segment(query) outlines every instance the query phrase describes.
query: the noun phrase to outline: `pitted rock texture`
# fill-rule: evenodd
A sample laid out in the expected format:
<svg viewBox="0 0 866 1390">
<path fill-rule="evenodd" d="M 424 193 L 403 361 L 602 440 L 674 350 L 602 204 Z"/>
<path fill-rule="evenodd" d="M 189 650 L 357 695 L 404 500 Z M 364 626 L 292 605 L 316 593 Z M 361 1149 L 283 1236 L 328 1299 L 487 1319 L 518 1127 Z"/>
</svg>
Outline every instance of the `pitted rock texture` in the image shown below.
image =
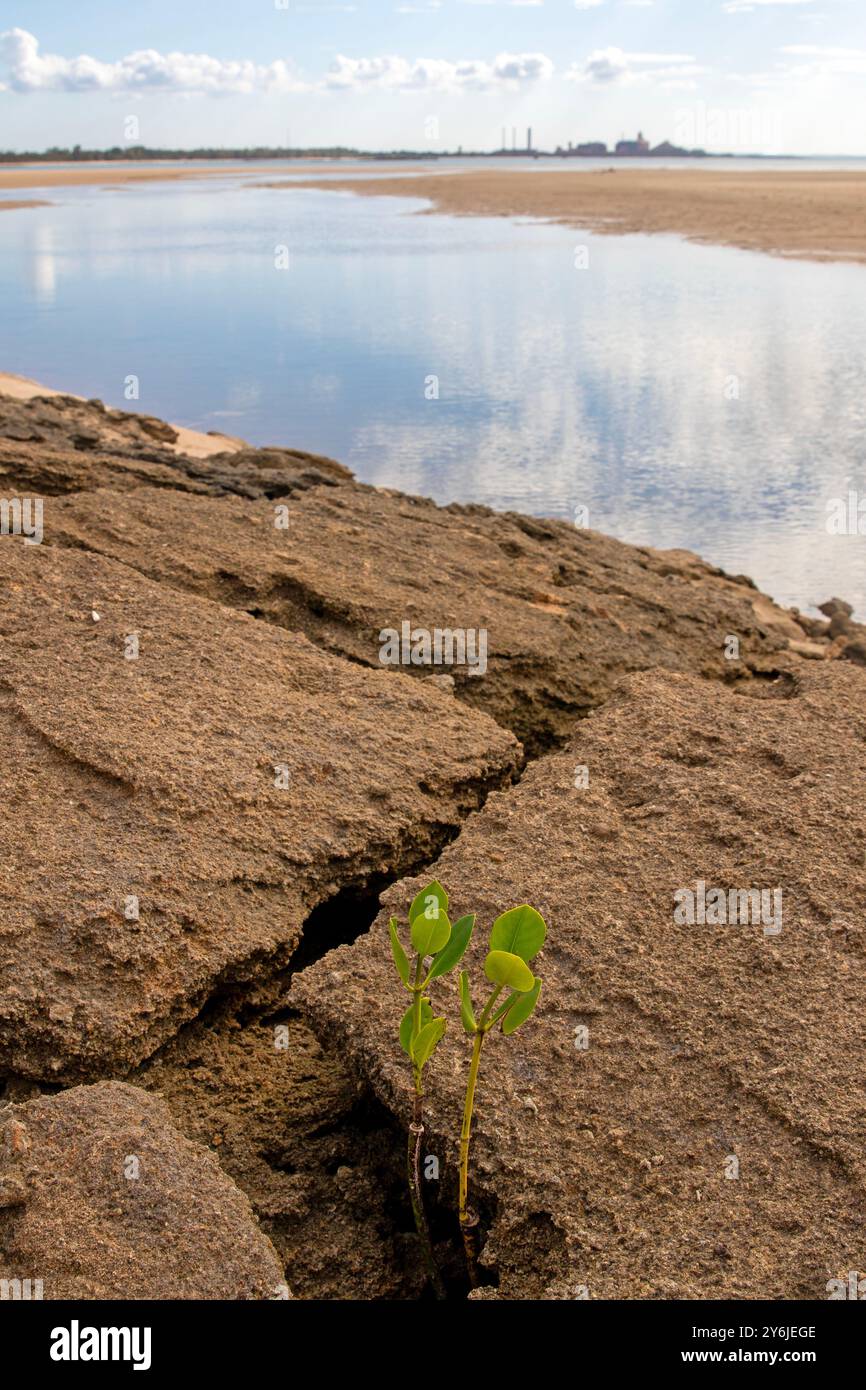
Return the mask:
<svg viewBox="0 0 866 1390">
<path fill-rule="evenodd" d="M 243 1300 L 290 1297 L 283 1269 L 270 1242 L 258 1226 L 247 1199 L 225 1175 L 212 1155 L 177 1132 L 165 1105 L 142 1090 L 116 1082 L 102 1082 L 0 1109 L 0 1280 L 32 1280 L 41 1280 L 43 1299 L 222 1299 Z"/>
<path fill-rule="evenodd" d="M 433 686 L 362 668 L 322 652 L 302 637 L 158 584 L 109 559 L 5 537 L 0 542 L 0 722 L 4 743 L 0 850 L 6 907 L 0 929 L 0 1070 L 51 1080 L 91 1079 L 138 1063 L 195 1013 L 216 990 L 271 974 L 289 961 L 309 912 L 350 884 L 354 890 L 431 858 L 490 789 L 511 778 L 520 749 L 511 735 Z"/>
<path fill-rule="evenodd" d="M 591 1297 L 825 1299 L 828 1281 L 861 1266 L 866 1227 L 866 1113 L 862 1101 L 862 1023 L 866 1001 L 866 763 L 866 675 L 851 664 L 809 662 L 786 678 L 736 689 L 669 672 L 632 676 L 624 694 L 584 720 L 568 748 L 532 764 L 515 790 L 494 796 L 428 872 L 389 889 L 371 934 L 330 954 L 294 979 L 292 995 L 323 1039 L 339 1048 L 405 1122 L 410 1090 L 395 1031 L 404 1003 L 386 942 L 388 914 L 404 914 L 413 895 L 434 872 L 450 892 L 453 917 L 474 909 L 480 917 L 468 958 L 476 1002 L 487 997 L 482 967 L 489 924 L 500 911 L 526 900 L 544 913 L 550 934 L 535 969 L 544 981 L 538 1011 L 512 1038 L 491 1033 L 484 1047 L 472 1159 L 473 1184 L 485 1220 L 485 1261 L 498 1269 L 502 1297 L 568 1298 L 587 1288 Z M 427 1077 L 429 1125 L 453 1169 L 470 1047 L 459 1026 L 453 983 L 435 982 L 430 991 L 452 1021 Z M 782 890 L 781 932 L 775 934 L 775 900 L 764 922 L 683 925 L 674 919 L 678 890 L 699 888 Z"/>
</svg>

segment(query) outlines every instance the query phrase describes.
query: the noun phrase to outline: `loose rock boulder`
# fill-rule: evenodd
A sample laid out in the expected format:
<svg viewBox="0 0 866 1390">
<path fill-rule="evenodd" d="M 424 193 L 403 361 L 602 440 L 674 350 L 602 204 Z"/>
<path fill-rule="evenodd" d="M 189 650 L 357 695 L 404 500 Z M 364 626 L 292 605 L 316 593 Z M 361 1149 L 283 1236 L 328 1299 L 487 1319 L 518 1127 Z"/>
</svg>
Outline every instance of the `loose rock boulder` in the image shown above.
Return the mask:
<svg viewBox="0 0 866 1390">
<path fill-rule="evenodd" d="M 248 1202 L 206 1150 L 179 1135 L 164 1104 L 139 1089 L 117 1082 L 102 1082 L 0 1109 L 0 1281 L 9 1281 L 3 1296 L 14 1298 L 28 1279 L 31 1299 L 274 1299 L 290 1297 L 283 1269 L 270 1242 L 259 1229 Z"/>
</svg>

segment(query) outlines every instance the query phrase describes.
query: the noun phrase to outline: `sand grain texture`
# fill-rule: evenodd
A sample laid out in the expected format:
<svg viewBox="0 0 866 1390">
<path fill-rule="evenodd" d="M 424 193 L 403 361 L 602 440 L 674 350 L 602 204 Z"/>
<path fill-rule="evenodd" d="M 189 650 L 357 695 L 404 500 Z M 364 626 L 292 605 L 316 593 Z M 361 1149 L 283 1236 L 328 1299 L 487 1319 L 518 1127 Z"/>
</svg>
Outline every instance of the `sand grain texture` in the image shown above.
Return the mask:
<svg viewBox="0 0 866 1390">
<path fill-rule="evenodd" d="M 311 910 L 350 884 L 356 888 L 441 844 L 488 789 L 511 775 L 518 749 L 512 736 L 432 686 L 367 671 L 317 650 L 303 637 L 145 580 L 134 571 L 99 556 L 0 539 L 0 717 L 5 745 L 1 855 L 8 907 L 0 934 L 0 1047 L 5 1068 L 46 1079 L 91 1079 L 103 1070 L 136 1064 L 196 1012 L 212 992 L 285 966 Z M 138 633 L 139 658 L 126 659 L 127 635 Z M 138 897 L 140 917 L 127 918 L 128 896 Z M 275 787 L 276 769 L 285 769 L 286 789 Z"/>
</svg>

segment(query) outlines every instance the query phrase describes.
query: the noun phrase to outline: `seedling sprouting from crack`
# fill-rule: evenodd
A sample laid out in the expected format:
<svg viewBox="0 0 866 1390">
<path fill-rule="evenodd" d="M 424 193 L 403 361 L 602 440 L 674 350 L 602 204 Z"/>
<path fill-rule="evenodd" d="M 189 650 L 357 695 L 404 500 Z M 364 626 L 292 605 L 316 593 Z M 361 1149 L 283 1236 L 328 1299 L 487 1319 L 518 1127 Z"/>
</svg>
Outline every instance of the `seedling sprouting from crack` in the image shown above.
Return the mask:
<svg viewBox="0 0 866 1390">
<path fill-rule="evenodd" d="M 447 915 L 448 896 L 441 884 L 434 880 L 414 898 L 409 910 L 409 925 L 414 961 L 413 967 L 399 938 L 397 920 L 390 918 L 390 935 L 393 958 L 402 983 L 412 993 L 412 1000 L 401 1021 L 399 1033 L 400 1043 L 410 1060 L 413 1084 L 413 1115 L 408 1137 L 407 1174 L 414 1218 L 431 1283 L 438 1299 L 445 1296 L 436 1266 L 425 1212 L 421 1182 L 421 1158 L 423 1135 L 423 1071 L 446 1031 L 446 1018 L 434 1016 L 430 1001 L 424 992 L 431 981 L 451 971 L 460 961 L 469 943 L 474 923 L 474 915 L 465 916 L 452 926 Z"/>
<path fill-rule="evenodd" d="M 485 975 L 494 987 L 477 1019 L 474 1012 L 467 971 L 460 971 L 461 1016 L 465 1032 L 474 1039 L 465 1099 L 460 1141 L 459 1174 L 459 1222 L 465 1250 L 471 1287 L 477 1286 L 477 1216 L 468 1206 L 468 1175 L 471 1126 L 482 1048 L 487 1035 L 498 1022 L 504 1034 L 510 1035 L 529 1018 L 537 1004 L 542 981 L 533 975 L 528 963 L 542 947 L 546 934 L 545 921 L 533 907 L 523 905 L 506 912 L 496 919 L 491 930 L 490 949 L 484 964 Z M 508 997 L 496 1008 L 503 989 L 510 989 Z"/>
</svg>

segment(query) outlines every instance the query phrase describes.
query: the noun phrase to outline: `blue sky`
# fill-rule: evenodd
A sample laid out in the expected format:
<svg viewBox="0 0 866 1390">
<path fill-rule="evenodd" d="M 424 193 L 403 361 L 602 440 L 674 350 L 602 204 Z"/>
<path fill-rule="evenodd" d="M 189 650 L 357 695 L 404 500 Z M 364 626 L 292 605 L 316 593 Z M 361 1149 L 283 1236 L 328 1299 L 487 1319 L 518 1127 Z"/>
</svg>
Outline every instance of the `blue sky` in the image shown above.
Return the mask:
<svg viewBox="0 0 866 1390">
<path fill-rule="evenodd" d="M 137 128 L 139 141 L 152 146 L 343 143 L 372 148 L 493 148 L 503 127 L 517 126 L 521 145 L 531 124 L 536 147 L 597 138 L 610 142 L 641 127 L 649 138 L 744 153 L 866 154 L 866 0 L 155 0 L 129 5 L 112 0 L 27 0 L 26 5 L 0 0 L 0 148 L 38 148 L 53 144 L 122 145 Z"/>
</svg>

